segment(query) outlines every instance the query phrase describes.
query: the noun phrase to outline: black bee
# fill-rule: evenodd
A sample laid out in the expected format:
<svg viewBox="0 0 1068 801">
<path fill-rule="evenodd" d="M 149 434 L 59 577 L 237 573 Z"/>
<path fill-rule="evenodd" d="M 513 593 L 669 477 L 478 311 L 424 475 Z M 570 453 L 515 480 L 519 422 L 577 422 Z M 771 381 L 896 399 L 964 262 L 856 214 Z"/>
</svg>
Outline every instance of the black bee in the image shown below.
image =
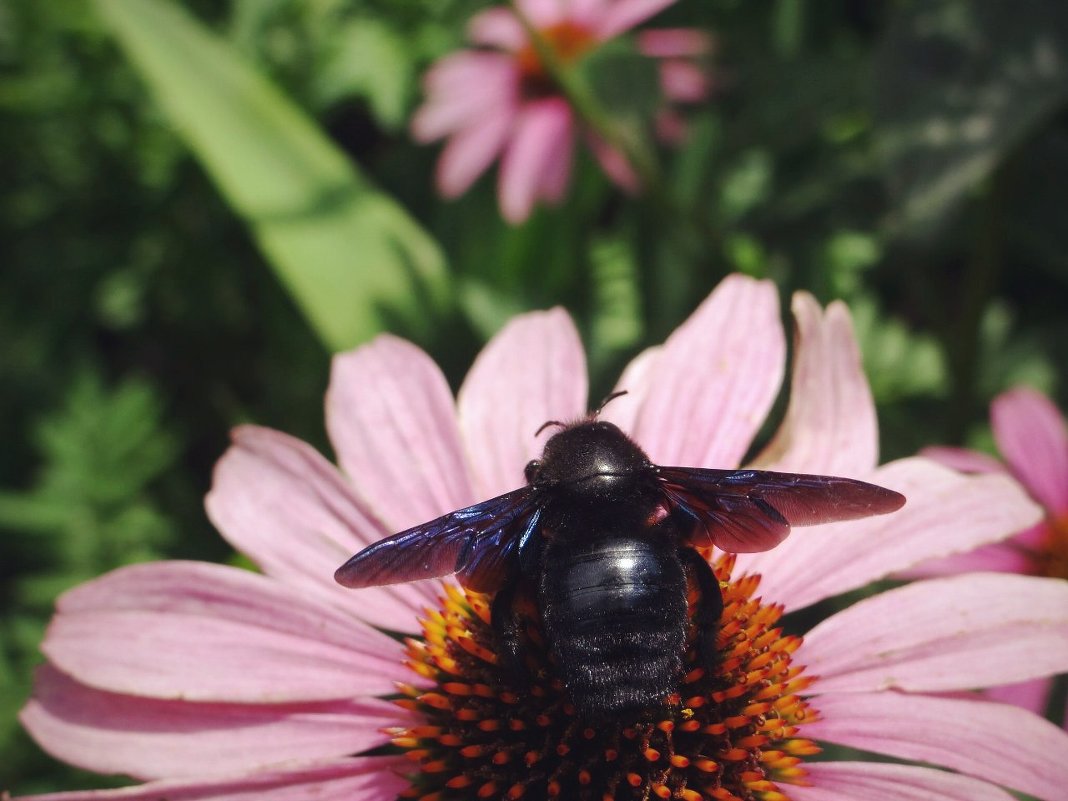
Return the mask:
<svg viewBox="0 0 1068 801">
<path fill-rule="evenodd" d="M 791 527 L 854 519 L 896 511 L 906 500 L 898 492 L 847 478 L 759 471 L 656 466 L 616 425 L 591 418 L 563 427 L 547 441 L 542 457 L 526 465 L 526 486 L 395 534 L 360 551 L 335 572 L 337 582 L 355 589 L 456 574 L 462 586 L 492 594 L 491 620 L 503 662 L 521 679 L 524 671 L 522 624 L 515 603 L 520 592 L 532 593 L 541 617 L 547 643 L 569 697 L 582 718 L 617 720 L 662 708 L 681 680 L 688 628 L 687 593 L 692 581 L 700 592 L 696 614 L 698 656 L 707 666 L 716 662 L 716 633 L 723 602 L 716 576 L 694 546 L 714 546 L 733 553 L 767 550 L 785 539 Z"/>
</svg>

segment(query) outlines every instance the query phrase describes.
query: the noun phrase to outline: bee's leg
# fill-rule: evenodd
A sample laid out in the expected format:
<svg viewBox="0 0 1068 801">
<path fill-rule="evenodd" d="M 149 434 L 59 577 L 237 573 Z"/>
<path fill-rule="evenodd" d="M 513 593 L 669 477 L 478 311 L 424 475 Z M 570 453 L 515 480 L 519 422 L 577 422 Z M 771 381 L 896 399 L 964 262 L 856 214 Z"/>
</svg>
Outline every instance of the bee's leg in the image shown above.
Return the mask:
<svg viewBox="0 0 1068 801">
<path fill-rule="evenodd" d="M 499 662 L 504 671 L 511 675 L 518 686 L 524 686 L 528 683 L 529 675 L 525 661 L 522 633 L 523 621 L 517 611 L 516 601 L 522 581 L 512 580 L 507 582 L 495 595 L 491 604 L 491 626 L 496 636 Z"/>
<path fill-rule="evenodd" d="M 718 651 L 716 643 L 723 603 L 719 582 L 711 566 L 696 550 L 685 546 L 679 550 L 680 559 L 691 581 L 695 583 L 700 595 L 694 614 L 694 622 L 696 629 L 696 638 L 695 645 L 700 663 L 708 670 L 712 670 L 718 660 Z"/>
</svg>

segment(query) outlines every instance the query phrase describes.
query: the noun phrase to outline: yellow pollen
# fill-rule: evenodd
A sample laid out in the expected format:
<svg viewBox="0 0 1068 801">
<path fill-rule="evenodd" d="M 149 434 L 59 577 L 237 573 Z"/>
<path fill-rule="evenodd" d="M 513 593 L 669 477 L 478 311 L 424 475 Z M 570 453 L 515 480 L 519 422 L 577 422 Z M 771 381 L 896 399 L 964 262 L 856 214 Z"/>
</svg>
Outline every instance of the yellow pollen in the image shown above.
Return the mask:
<svg viewBox="0 0 1068 801">
<path fill-rule="evenodd" d="M 717 664 L 698 665 L 694 609 L 699 599 L 691 592 L 689 643 L 680 684 L 686 692 L 666 695 L 663 709 L 649 711 L 631 721 L 590 723 L 577 717 L 548 655 L 535 614 L 523 632 L 530 676 L 528 683 L 516 687 L 513 676 L 499 665 L 488 597 L 448 586 L 440 610 L 430 611 L 423 622 L 424 640 L 407 640 L 407 659 L 414 672 L 436 683 L 429 690 L 401 684 L 398 705 L 423 717 L 412 727 L 388 729 L 394 746 L 404 752 L 415 768 L 402 798 L 424 801 L 468 801 L 474 799 L 565 799 L 577 801 L 632 801 L 657 798 L 696 801 L 789 801 L 789 785 L 807 783 L 802 758 L 819 752 L 814 742 L 797 736 L 803 724 L 819 717 L 802 694 L 811 681 L 790 659 L 801 638 L 784 636 L 777 625 L 783 608 L 763 603 L 755 595 L 760 577 L 744 575 L 732 581 L 733 558 L 728 555 L 715 564 L 725 604 L 717 635 Z"/>
</svg>

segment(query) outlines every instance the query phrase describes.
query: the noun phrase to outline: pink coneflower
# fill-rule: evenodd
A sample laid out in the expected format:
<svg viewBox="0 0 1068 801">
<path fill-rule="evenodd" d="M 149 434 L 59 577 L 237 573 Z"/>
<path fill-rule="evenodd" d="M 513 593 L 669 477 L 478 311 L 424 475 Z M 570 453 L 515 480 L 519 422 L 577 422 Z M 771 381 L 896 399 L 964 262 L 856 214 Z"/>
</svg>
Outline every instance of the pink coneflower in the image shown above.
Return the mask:
<svg viewBox="0 0 1068 801">
<path fill-rule="evenodd" d="M 983 453 L 961 448 L 933 447 L 925 450 L 925 455 L 949 466 L 968 473 L 1008 473 L 1018 480 L 1045 512 L 1044 520 L 1007 540 L 922 565 L 908 573 L 913 576 L 936 576 L 983 570 L 1068 579 L 1068 426 L 1056 406 L 1045 395 L 1026 387 L 1019 387 L 1000 394 L 991 404 L 991 424 L 995 441 L 1005 463 Z M 991 689 L 986 694 L 1041 713 L 1046 708 L 1051 688 L 1050 680 L 1041 680 Z"/>
<path fill-rule="evenodd" d="M 502 215 L 513 224 L 527 219 L 536 202 L 558 203 L 567 190 L 576 137 L 581 132 L 607 174 L 627 190 L 637 189 L 637 177 L 623 154 L 592 131 L 585 129 L 532 43 L 526 29 L 511 9 L 500 7 L 483 11 L 471 20 L 468 33 L 477 50 L 461 50 L 438 61 L 424 79 L 427 99 L 412 120 L 412 132 L 422 143 L 449 138 L 438 164 L 437 183 L 442 194 L 452 198 L 464 193 L 500 154 L 498 193 Z M 516 7 L 539 34 L 561 66 L 566 67 L 672 4 L 675 0 L 518 0 Z M 693 29 L 647 31 L 638 39 L 638 51 L 661 61 L 661 90 L 666 101 L 697 102 L 708 94 L 709 80 L 692 59 L 709 52 L 710 37 Z M 656 123 L 665 137 L 676 140 L 680 134 L 680 120 L 665 106 Z"/>
<path fill-rule="evenodd" d="M 1049 675 L 1068 667 L 1068 583 L 1041 578 L 983 573 L 918 582 L 857 602 L 800 636 L 783 634 L 780 616 L 930 559 L 998 540 L 1036 520 L 1039 511 L 1009 477 L 965 476 L 918 457 L 878 467 L 876 418 L 844 305 L 821 309 L 808 294 L 794 298 L 798 348 L 786 421 L 756 462 L 765 466 L 866 478 L 907 494 L 908 505 L 893 516 L 799 530 L 772 552 L 714 559 L 725 598 L 716 675 L 687 674 L 678 708 L 665 719 L 602 731 L 584 727 L 571 715 L 548 666 L 521 689 L 507 685 L 486 626 L 486 599 L 437 581 L 350 591 L 333 584 L 332 573 L 350 554 L 384 535 L 523 484 L 523 466 L 541 447 L 533 432 L 546 420 L 578 418 L 587 406 L 583 349 L 570 319 L 560 310 L 524 315 L 508 325 L 477 358 L 455 402 L 439 369 L 418 348 L 388 335 L 336 359 L 327 400 L 327 423 L 342 473 L 306 444 L 278 432 L 243 426 L 217 468 L 207 510 L 228 540 L 262 567 L 264 575 L 216 565 L 177 561 L 124 568 L 63 595 L 43 647 L 48 659 L 21 719 L 33 736 L 56 757 L 102 772 L 130 774 L 148 783 L 124 790 L 45 796 L 69 799 L 381 799 L 654 798 L 783 801 L 1011 800 L 1000 785 L 1055 801 L 1068 785 L 1068 734 L 1028 711 L 978 698 L 962 691 Z M 604 410 L 660 463 L 735 467 L 744 457 L 780 389 L 786 350 L 774 285 L 732 276 L 663 345 L 636 358 L 619 382 L 631 392 Z M 812 760 L 822 741 L 905 759 L 902 764 Z M 381 630 L 412 635 L 402 642 Z"/>
</svg>

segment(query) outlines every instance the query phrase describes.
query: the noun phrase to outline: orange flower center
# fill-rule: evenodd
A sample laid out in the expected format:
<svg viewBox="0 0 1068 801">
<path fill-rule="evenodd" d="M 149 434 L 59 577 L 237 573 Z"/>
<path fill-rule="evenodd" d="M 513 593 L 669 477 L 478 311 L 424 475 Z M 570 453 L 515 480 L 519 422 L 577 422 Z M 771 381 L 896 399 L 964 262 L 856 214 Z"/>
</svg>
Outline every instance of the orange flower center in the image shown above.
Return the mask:
<svg viewBox="0 0 1068 801">
<path fill-rule="evenodd" d="M 820 751 L 812 741 L 796 737 L 802 724 L 819 716 L 800 694 L 812 683 L 790 659 L 802 639 L 783 635 L 777 624 L 783 609 L 752 597 L 759 584 L 758 575 L 729 579 L 735 559 L 724 556 L 715 566 L 725 603 L 717 639 L 718 663 L 710 671 L 697 662 L 693 613 L 699 594 L 691 592 L 690 647 L 685 657 L 685 677 L 662 711 L 639 720 L 593 726 L 576 716 L 545 647 L 541 628 L 534 622 L 524 634 L 538 662 L 528 685 L 517 687 L 498 665 L 488 597 L 448 587 L 440 609 L 423 620 L 424 640 L 408 640 L 409 667 L 436 684 L 430 691 L 405 686 L 399 705 L 420 715 L 421 724 L 389 730 L 394 742 L 417 767 L 402 798 L 435 801 L 451 799 L 565 799 L 579 801 L 670 798 L 685 801 L 789 801 L 779 784 L 805 784 L 801 757 Z"/>
<path fill-rule="evenodd" d="M 570 20 L 564 20 L 539 31 L 542 38 L 560 64 L 569 65 L 586 53 L 596 44 L 596 40 L 588 29 Z M 529 41 L 516 54 L 522 84 L 528 93 L 537 93 L 544 94 L 552 85 L 551 75 L 545 66 L 537 50 Z"/>
<path fill-rule="evenodd" d="M 1047 519 L 1047 538 L 1038 557 L 1039 573 L 1045 576 L 1068 579 L 1068 514 Z"/>
</svg>

